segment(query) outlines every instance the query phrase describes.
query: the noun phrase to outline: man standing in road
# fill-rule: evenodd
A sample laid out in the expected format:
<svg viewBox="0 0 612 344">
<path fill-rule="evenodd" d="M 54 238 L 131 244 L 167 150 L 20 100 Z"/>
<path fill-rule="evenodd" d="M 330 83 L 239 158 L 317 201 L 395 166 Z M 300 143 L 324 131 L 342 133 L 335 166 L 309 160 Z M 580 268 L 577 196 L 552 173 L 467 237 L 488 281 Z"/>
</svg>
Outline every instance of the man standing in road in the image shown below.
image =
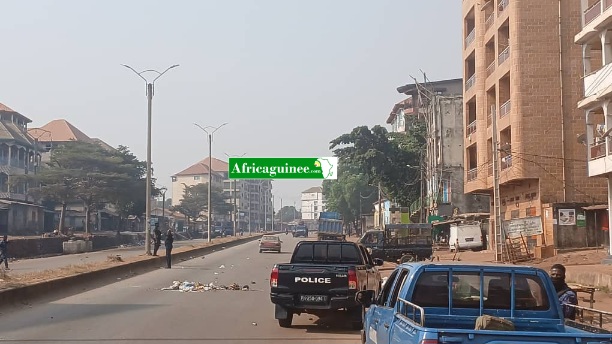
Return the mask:
<svg viewBox="0 0 612 344">
<path fill-rule="evenodd" d="M 0 241 L 0 264 L 4 261 L 6 271 L 11 269 L 8 266 L 8 239 L 7 235 L 4 235 L 2 241 Z"/>
<path fill-rule="evenodd" d="M 170 269 L 171 267 L 171 250 L 172 252 L 174 238 L 173 237 L 172 230 L 168 228 L 167 234 L 165 240 L 166 256 L 167 268 Z"/>
<path fill-rule="evenodd" d="M 574 291 L 566 284 L 565 279 L 566 268 L 561 264 L 554 264 L 551 268 L 550 275 L 557 293 L 559 300 L 563 310 L 564 317 L 571 320 L 575 320 L 576 310 L 572 305 L 578 305 L 578 301 L 576 292 Z"/>
<path fill-rule="evenodd" d="M 155 224 L 154 235 L 154 251 L 153 255 L 156 256 L 157 256 L 158 249 L 160 248 L 161 244 L 161 232 L 159 228 L 159 223 L 157 223 Z"/>
</svg>

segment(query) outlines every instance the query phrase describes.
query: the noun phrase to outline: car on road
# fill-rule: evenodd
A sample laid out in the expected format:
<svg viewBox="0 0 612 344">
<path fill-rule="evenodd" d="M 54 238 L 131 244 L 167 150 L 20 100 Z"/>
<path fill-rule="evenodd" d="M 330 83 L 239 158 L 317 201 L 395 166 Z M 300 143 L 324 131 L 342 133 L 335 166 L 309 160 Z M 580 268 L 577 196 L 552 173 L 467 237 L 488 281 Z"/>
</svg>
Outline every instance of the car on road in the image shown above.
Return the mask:
<svg viewBox="0 0 612 344">
<path fill-rule="evenodd" d="M 264 235 L 259 241 L 259 253 L 262 253 L 264 251 L 274 251 L 280 253 L 281 251 L 281 247 L 282 241 L 278 236 L 270 235 Z"/>
<path fill-rule="evenodd" d="M 278 321 L 280 327 L 291 327 L 294 314 L 312 314 L 320 317 L 341 310 L 345 311 L 349 315 L 352 326 L 356 329 L 362 329 L 364 309 L 355 299 L 356 292 L 364 290 L 371 290 L 376 294 L 381 287 L 381 277 L 377 267 L 383 264 L 382 259 L 374 259 L 370 256 L 365 247 L 357 243 L 342 241 L 301 241 L 296 246 L 291 259 L 289 263 L 277 264 L 272 269 L 270 280 L 270 298 L 275 307 L 275 317 Z"/>
</svg>

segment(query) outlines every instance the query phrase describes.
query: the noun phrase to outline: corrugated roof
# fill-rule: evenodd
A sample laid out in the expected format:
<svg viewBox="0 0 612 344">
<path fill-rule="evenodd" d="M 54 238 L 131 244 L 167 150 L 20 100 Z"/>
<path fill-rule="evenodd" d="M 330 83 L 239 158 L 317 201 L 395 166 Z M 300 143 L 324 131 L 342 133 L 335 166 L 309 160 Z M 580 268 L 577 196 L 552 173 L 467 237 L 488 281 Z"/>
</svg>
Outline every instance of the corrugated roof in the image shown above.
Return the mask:
<svg viewBox="0 0 612 344">
<path fill-rule="evenodd" d="M 0 104 L 0 113 L 8 113 L 22 117 L 25 121 L 29 123 L 32 122 L 29 118 L 16 111 L 1 103 Z"/>
</svg>

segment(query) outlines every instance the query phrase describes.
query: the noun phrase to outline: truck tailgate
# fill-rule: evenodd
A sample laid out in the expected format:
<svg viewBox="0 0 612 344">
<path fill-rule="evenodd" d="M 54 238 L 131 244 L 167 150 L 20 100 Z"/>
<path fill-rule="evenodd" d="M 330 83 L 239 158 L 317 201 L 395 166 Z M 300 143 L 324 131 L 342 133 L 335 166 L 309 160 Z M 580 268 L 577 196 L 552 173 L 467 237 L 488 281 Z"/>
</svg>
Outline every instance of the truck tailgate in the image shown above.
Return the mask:
<svg viewBox="0 0 612 344">
<path fill-rule="evenodd" d="M 325 295 L 339 294 L 347 294 L 348 288 L 348 266 L 340 265 L 320 265 L 282 264 L 278 266 L 278 287 L 274 290 L 278 292 L 289 291 L 293 293 Z"/>
<path fill-rule="evenodd" d="M 416 343 L 426 340 L 432 340 L 430 342 L 459 344 L 463 343 L 478 344 L 554 344 L 566 344 L 585 343 L 594 344 L 605 343 L 607 344 L 612 343 L 612 334 L 574 333 L 515 331 L 464 330 L 460 329 L 438 329 L 421 327 L 410 320 L 404 317 L 397 315 L 393 325 L 391 343 L 399 343 L 399 339 L 413 338 L 411 342 Z"/>
</svg>

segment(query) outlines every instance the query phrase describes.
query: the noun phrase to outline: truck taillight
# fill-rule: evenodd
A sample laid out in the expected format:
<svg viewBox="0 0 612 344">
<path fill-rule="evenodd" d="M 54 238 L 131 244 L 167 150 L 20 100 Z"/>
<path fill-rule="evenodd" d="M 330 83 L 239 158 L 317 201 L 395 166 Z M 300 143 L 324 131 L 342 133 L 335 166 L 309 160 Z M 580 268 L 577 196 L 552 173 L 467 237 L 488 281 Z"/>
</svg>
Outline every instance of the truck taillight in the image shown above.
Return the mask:
<svg viewBox="0 0 612 344">
<path fill-rule="evenodd" d="M 273 287 L 277 287 L 278 285 L 278 277 L 279 273 L 278 271 L 278 267 L 275 266 L 272 270 L 270 280 L 270 286 Z"/>
<path fill-rule="evenodd" d="M 348 274 L 348 288 L 351 289 L 357 289 L 357 284 L 358 284 L 356 271 L 353 269 L 349 269 Z"/>
</svg>

